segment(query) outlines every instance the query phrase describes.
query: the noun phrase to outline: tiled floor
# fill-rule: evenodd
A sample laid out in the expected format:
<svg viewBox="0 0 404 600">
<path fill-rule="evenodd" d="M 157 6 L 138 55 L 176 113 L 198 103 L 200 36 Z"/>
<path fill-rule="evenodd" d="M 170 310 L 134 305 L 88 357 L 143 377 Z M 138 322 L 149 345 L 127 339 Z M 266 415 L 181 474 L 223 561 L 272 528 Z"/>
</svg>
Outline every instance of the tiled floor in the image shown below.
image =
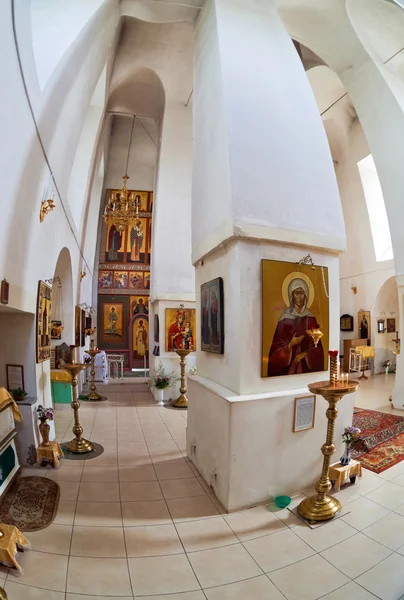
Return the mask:
<svg viewBox="0 0 404 600">
<path fill-rule="evenodd" d="M 61 501 L 56 519 L 49 528 L 28 535 L 34 549 L 19 558 L 26 572 L 21 578 L 3 568 L 0 575 L 10 600 L 92 600 L 99 598 L 137 600 L 310 600 L 320 598 L 331 600 L 397 600 L 404 596 L 404 461 L 380 476 L 366 472 L 362 480 L 343 489 L 338 496 L 349 513 L 337 520 L 312 530 L 287 511 L 261 506 L 226 516 L 185 457 L 186 412 L 157 408 L 150 395 L 129 381 L 121 386 L 111 384 L 106 391 L 109 401 L 98 404 L 82 403 L 81 419 L 86 435 L 104 445 L 105 453 L 96 459 L 84 461 L 63 461 L 60 470 L 44 471 L 61 485 Z M 71 439 L 71 408 L 57 409 L 56 428 L 59 440 Z M 293 499 L 294 505 L 300 501 L 301 496 Z"/>
</svg>

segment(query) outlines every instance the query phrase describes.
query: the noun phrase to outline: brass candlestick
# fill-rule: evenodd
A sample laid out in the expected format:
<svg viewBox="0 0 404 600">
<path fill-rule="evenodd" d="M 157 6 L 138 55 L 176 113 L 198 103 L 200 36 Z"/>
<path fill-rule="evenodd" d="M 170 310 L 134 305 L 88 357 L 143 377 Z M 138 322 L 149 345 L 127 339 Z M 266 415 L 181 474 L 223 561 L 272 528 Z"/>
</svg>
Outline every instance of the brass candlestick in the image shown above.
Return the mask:
<svg viewBox="0 0 404 600">
<path fill-rule="evenodd" d="M 97 388 L 95 384 L 95 359 L 96 355 L 102 351 L 94 347 L 94 340 L 91 336 L 90 345 L 90 349 L 85 351 L 90 355 L 91 359 L 91 376 L 90 393 L 86 396 L 87 400 L 94 401 L 98 401 L 102 399 L 102 396 L 97 392 Z M 95 330 L 90 330 L 93 332 L 89 335 L 94 335 Z"/>
<path fill-rule="evenodd" d="M 337 381 L 337 363 L 338 351 L 334 350 L 329 352 L 330 358 L 330 377 L 329 381 L 320 381 L 308 385 L 309 390 L 314 394 L 322 395 L 329 404 L 326 414 L 328 420 L 326 441 L 321 450 L 324 457 L 321 476 L 316 486 L 317 495 L 307 498 L 300 503 L 297 510 L 300 516 L 312 523 L 329 520 L 336 516 L 341 511 L 341 503 L 335 498 L 327 494 L 332 486 L 328 473 L 332 454 L 335 452 L 334 435 L 335 421 L 338 415 L 338 411 L 336 407 L 339 400 L 345 395 L 354 392 L 358 388 L 359 382 L 355 381 L 343 382 Z"/>
<path fill-rule="evenodd" d="M 91 442 L 81 437 L 83 432 L 83 429 L 80 424 L 79 419 L 79 411 L 80 403 L 78 400 L 77 390 L 78 380 L 78 373 L 87 367 L 87 365 L 75 362 L 75 358 L 74 353 L 77 346 L 73 345 L 70 345 L 72 357 L 71 359 L 71 363 L 63 365 L 62 368 L 71 374 L 72 378 L 72 385 L 73 399 L 71 406 L 74 412 L 74 425 L 72 430 L 76 438 L 66 444 L 67 450 L 73 453 L 86 453 L 92 451 L 94 448 Z"/>
<path fill-rule="evenodd" d="M 187 390 L 186 383 L 185 369 L 186 365 L 186 358 L 191 351 L 192 353 L 192 349 L 181 349 L 175 351 L 181 358 L 180 362 L 181 370 L 181 379 L 180 396 L 176 400 L 172 402 L 172 407 L 183 408 L 188 408 L 188 399 L 186 395 Z"/>
</svg>

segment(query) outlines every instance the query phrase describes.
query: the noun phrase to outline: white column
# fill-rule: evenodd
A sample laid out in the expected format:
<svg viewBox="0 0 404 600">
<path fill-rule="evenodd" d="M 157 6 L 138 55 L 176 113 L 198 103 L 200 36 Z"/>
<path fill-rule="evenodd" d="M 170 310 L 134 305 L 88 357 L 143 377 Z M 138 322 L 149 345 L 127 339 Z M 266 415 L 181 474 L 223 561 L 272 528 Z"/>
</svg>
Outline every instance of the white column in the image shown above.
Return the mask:
<svg viewBox="0 0 404 600">
<path fill-rule="evenodd" d="M 162 128 L 154 199 L 153 218 L 150 311 L 149 321 L 150 325 L 150 367 L 152 371 L 160 361 L 168 371 L 174 370 L 179 373 L 179 356 L 175 353 L 165 351 L 165 308 L 178 308 L 182 302 L 186 308 L 195 308 L 195 276 L 191 258 L 191 187 L 192 165 L 192 108 L 167 100 Z M 154 314 L 159 315 L 159 330 L 160 356 L 156 357 L 151 353 L 156 344 L 154 340 Z M 173 389 L 166 389 L 165 400 L 179 395 L 179 384 Z M 189 366 L 195 365 L 195 356 L 191 354 L 186 361 Z"/>
<path fill-rule="evenodd" d="M 393 408 L 403 410 L 404 408 L 404 345 L 403 347 L 404 323 L 404 275 L 397 276 L 399 310 L 399 319 L 398 336 L 401 341 L 401 351 L 399 355 L 396 355 L 396 377 L 392 397 Z"/>
<path fill-rule="evenodd" d="M 232 510 L 264 501 L 271 495 L 290 494 L 312 484 L 320 474 L 321 455 L 319 450 L 325 438 L 325 402 L 319 398 L 315 426 L 305 438 L 292 433 L 294 397 L 307 393 L 307 383 L 327 377 L 325 373 L 261 379 L 261 259 L 271 259 L 297 262 L 310 250 L 315 263 L 329 268 L 330 319 L 330 347 L 339 347 L 339 283 L 338 252 L 345 248 L 344 221 L 330 151 L 312 91 L 295 48 L 271 3 L 263 4 L 249 0 L 208 0 L 199 25 L 196 48 L 194 92 L 194 150 L 192 212 L 192 245 L 196 276 L 198 314 L 200 302 L 200 285 L 216 277 L 224 278 L 225 334 L 225 354 L 219 355 L 198 351 L 198 375 L 190 380 L 187 437 L 188 454 L 226 508 Z M 352 398 L 342 404 L 336 437 L 352 419 Z"/>
</svg>

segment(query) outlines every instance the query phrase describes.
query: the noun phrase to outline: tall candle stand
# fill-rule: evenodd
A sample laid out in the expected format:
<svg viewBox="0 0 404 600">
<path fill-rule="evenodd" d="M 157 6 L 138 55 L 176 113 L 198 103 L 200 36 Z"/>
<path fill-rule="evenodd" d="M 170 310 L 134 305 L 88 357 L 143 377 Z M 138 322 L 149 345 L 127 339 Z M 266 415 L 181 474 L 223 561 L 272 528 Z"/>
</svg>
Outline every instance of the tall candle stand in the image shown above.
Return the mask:
<svg viewBox="0 0 404 600">
<path fill-rule="evenodd" d="M 359 382 L 355 381 L 338 381 L 338 350 L 332 350 L 329 352 L 330 358 L 330 376 L 329 381 L 320 381 L 307 385 L 311 393 L 323 396 L 329 405 L 326 414 L 328 422 L 327 426 L 326 441 L 321 450 L 324 457 L 321 476 L 315 488 L 318 495 L 307 498 L 300 503 L 297 508 L 299 515 L 308 521 L 313 524 L 322 521 L 326 521 L 335 517 L 341 511 L 341 503 L 335 498 L 327 494 L 332 486 L 328 473 L 332 454 L 335 452 L 334 435 L 335 421 L 338 415 L 337 404 L 342 397 L 357 390 Z M 316 347 L 320 339 L 314 330 L 307 332 L 313 340 Z"/>
<path fill-rule="evenodd" d="M 188 399 L 186 395 L 187 390 L 186 383 L 186 377 L 185 373 L 186 363 L 186 357 L 193 351 L 192 347 L 191 349 L 177 349 L 176 352 L 180 357 L 181 377 L 180 396 L 176 400 L 172 402 L 172 406 L 178 408 L 188 408 Z"/>
<path fill-rule="evenodd" d="M 104 398 L 97 392 L 97 388 L 95 384 L 95 356 L 101 352 L 99 349 L 94 347 L 94 335 L 97 328 L 89 328 L 85 330 L 86 335 L 90 336 L 90 349 L 86 350 L 86 353 L 90 355 L 91 359 L 91 374 L 90 393 L 86 396 L 87 400 L 92 401 L 99 401 Z"/>
<path fill-rule="evenodd" d="M 78 377 L 79 372 L 86 368 L 87 364 L 76 363 L 75 358 L 75 351 L 76 345 L 70 345 L 71 351 L 71 363 L 63 365 L 62 368 L 68 372 L 69 372 L 72 378 L 72 387 L 73 399 L 71 406 L 74 412 L 74 425 L 72 430 L 75 436 L 76 437 L 65 445 L 68 451 L 79 454 L 89 452 L 94 450 L 93 444 L 82 437 L 83 429 L 79 421 L 79 412 L 80 404 L 77 393 Z"/>
</svg>

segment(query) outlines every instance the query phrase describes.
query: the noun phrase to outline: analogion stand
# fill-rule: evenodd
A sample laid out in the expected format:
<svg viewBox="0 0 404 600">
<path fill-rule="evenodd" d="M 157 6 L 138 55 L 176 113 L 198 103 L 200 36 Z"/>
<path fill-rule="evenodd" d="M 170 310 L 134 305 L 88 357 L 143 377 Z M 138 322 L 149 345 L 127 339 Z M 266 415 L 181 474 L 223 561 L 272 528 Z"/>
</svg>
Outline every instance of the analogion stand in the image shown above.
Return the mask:
<svg viewBox="0 0 404 600">
<path fill-rule="evenodd" d="M 65 446 L 68 451 L 76 454 L 81 454 L 93 451 L 94 447 L 91 442 L 82 437 L 83 429 L 79 421 L 79 412 L 80 404 L 77 393 L 78 377 L 79 372 L 86 368 L 88 365 L 75 362 L 75 351 L 76 345 L 70 345 L 72 358 L 70 364 L 65 364 L 62 368 L 70 373 L 72 377 L 72 383 L 73 399 L 71 406 L 74 412 L 74 425 L 72 430 L 75 436 L 76 437 L 65 445 Z"/>
<path fill-rule="evenodd" d="M 326 441 L 321 450 L 324 457 L 321 476 L 316 486 L 317 495 L 305 499 L 298 506 L 297 510 L 299 515 L 311 524 L 332 519 L 339 513 L 342 507 L 339 501 L 328 494 L 332 486 L 329 476 L 329 470 L 331 458 L 336 449 L 334 442 L 334 436 L 335 422 L 338 415 L 337 404 L 342 397 L 357 390 L 359 382 L 355 381 L 338 381 L 337 349 L 329 351 L 330 359 L 330 381 L 320 381 L 307 385 L 311 393 L 323 396 L 329 405 L 326 414 L 328 422 L 327 428 Z M 316 347 L 323 333 L 319 329 L 306 332 L 312 337 Z"/>
</svg>

